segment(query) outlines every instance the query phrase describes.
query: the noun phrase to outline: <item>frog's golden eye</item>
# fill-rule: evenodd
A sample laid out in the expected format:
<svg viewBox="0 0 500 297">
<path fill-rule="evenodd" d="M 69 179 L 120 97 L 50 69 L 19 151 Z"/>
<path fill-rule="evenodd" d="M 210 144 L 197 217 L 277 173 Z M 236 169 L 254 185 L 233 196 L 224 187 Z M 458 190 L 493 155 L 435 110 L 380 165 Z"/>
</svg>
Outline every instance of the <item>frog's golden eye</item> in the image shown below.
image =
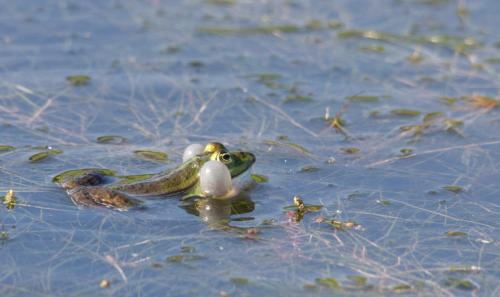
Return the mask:
<svg viewBox="0 0 500 297">
<path fill-rule="evenodd" d="M 223 162 L 224 163 L 229 163 L 231 160 L 231 155 L 229 153 L 225 152 L 219 155 L 219 161 Z"/>
</svg>

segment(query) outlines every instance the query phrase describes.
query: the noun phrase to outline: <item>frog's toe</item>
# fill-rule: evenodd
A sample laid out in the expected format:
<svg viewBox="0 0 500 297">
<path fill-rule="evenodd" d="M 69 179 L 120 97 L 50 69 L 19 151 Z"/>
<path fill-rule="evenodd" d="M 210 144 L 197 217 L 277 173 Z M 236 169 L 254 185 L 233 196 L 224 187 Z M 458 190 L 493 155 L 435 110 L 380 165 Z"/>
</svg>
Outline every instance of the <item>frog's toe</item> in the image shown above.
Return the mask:
<svg viewBox="0 0 500 297">
<path fill-rule="evenodd" d="M 83 187 L 79 187 L 72 190 L 68 191 L 68 193 L 72 201 L 77 205 L 87 206 L 90 207 L 103 206 L 112 208 L 116 208 L 120 210 L 126 210 L 133 207 L 139 206 L 143 203 L 141 201 L 130 197 L 127 195 L 125 193 L 101 187 L 89 187 L 85 186 Z"/>
</svg>

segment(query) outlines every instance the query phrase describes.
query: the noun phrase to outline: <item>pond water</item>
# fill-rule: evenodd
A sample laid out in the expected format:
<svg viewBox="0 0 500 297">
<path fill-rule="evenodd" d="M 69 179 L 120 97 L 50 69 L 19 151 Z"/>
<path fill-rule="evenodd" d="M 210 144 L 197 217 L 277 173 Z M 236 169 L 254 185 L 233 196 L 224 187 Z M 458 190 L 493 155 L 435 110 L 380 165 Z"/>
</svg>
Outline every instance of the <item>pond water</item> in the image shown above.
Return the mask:
<svg viewBox="0 0 500 297">
<path fill-rule="evenodd" d="M 492 0 L 268 1 L 221 0 L 161 1 L 3 1 L 0 18 L 0 146 L 0 165 L 0 192 L 3 197 L 12 188 L 17 202 L 11 210 L 6 203 L 0 210 L 0 296 L 304 296 L 390 296 L 500 296 L 500 133 L 500 69 L 499 2 Z M 222 203 L 200 207 L 175 197 L 146 200 L 143 208 L 126 211 L 75 206 L 63 191 L 50 180 L 63 170 L 92 167 L 113 169 L 120 174 L 153 173 L 180 164 L 183 150 L 188 144 L 215 141 L 254 153 L 258 159 L 251 172 L 268 178 L 231 205 Z M 133 153 L 143 149 L 166 152 L 169 160 L 151 161 Z M 306 205 L 321 205 L 304 213 L 293 207 L 293 196 L 299 195 Z M 126 141 L 99 142 L 96 138 L 111 135 L 122 136 Z M 30 162 L 32 154 L 49 152 L 47 158 Z M 217 222 L 220 218 L 231 221 L 223 226 Z"/>
</svg>

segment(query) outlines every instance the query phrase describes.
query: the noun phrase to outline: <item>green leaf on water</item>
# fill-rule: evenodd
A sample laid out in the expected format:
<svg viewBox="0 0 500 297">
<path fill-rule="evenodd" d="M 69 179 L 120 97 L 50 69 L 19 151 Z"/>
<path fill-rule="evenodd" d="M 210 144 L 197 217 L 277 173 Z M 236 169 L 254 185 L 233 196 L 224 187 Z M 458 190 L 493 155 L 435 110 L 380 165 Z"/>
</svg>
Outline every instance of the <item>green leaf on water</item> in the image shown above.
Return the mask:
<svg viewBox="0 0 500 297">
<path fill-rule="evenodd" d="M 134 153 L 135 154 L 143 158 L 151 160 L 160 161 L 166 161 L 168 158 L 168 154 L 164 152 L 148 150 L 135 150 Z"/>
<path fill-rule="evenodd" d="M 420 115 L 421 113 L 420 111 L 409 109 L 393 109 L 392 111 L 391 109 L 391 114 L 398 116 L 407 116 L 412 117 Z"/>
<path fill-rule="evenodd" d="M 448 272 L 455 273 L 478 273 L 482 271 L 481 267 L 473 265 L 461 265 L 457 266 L 453 265 L 448 268 Z"/>
<path fill-rule="evenodd" d="M 331 289 L 340 289 L 341 287 L 338 281 L 334 278 L 329 277 L 327 278 L 316 278 L 316 283 L 320 285 L 324 286 Z"/>
<path fill-rule="evenodd" d="M 269 180 L 267 176 L 258 174 L 251 174 L 251 177 L 255 182 L 260 183 L 265 183 L 269 181 L 267 180 Z"/>
<path fill-rule="evenodd" d="M 362 287 L 366 285 L 367 283 L 367 278 L 363 276 L 359 275 L 350 275 L 346 277 L 353 282 L 354 282 L 355 286 L 358 287 Z"/>
<path fill-rule="evenodd" d="M 404 157 L 405 157 L 409 156 L 413 154 L 413 149 L 408 148 L 404 148 L 400 150 L 401 155 L 399 156 Z"/>
<path fill-rule="evenodd" d="M 184 261 L 184 256 L 182 255 L 173 255 L 175 256 L 171 256 L 167 257 L 166 261 L 174 263 L 180 263 Z"/>
<path fill-rule="evenodd" d="M 391 290 L 395 293 L 399 294 L 404 293 L 406 293 L 412 289 L 412 287 L 410 285 L 406 284 L 399 284 L 394 286 L 393 286 Z"/>
<path fill-rule="evenodd" d="M 90 81 L 91 80 L 90 76 L 84 75 L 70 75 L 72 76 L 67 76 L 66 79 L 68 82 L 74 86 L 80 86 L 87 85 Z"/>
<path fill-rule="evenodd" d="M 465 190 L 461 187 L 456 185 L 449 185 L 441 187 L 445 190 L 452 192 L 455 194 L 457 194 L 464 191 Z"/>
<path fill-rule="evenodd" d="M 309 102 L 313 101 L 313 98 L 310 96 L 295 94 L 291 94 L 286 97 L 283 102 L 285 103 L 300 102 Z"/>
<path fill-rule="evenodd" d="M 230 278 L 230 281 L 235 284 L 238 285 L 247 285 L 249 283 L 249 279 L 248 278 L 240 277 L 234 277 Z"/>
<path fill-rule="evenodd" d="M 63 151 L 59 149 L 54 149 L 50 148 L 42 152 L 37 153 L 29 157 L 29 160 L 32 162 L 38 162 L 43 160 L 52 155 L 56 155 L 64 153 L 63 152 Z"/>
<path fill-rule="evenodd" d="M 97 143 L 106 144 L 121 144 L 126 142 L 127 140 L 127 139 L 121 136 L 115 135 L 103 135 L 105 136 L 100 136 L 96 138 Z"/>
<path fill-rule="evenodd" d="M 391 202 L 388 200 L 383 199 L 379 199 L 375 201 L 378 203 L 378 204 L 386 206 L 391 205 Z"/>
<path fill-rule="evenodd" d="M 474 290 L 478 287 L 476 285 L 469 280 L 465 279 L 461 279 L 453 277 L 447 277 L 449 278 L 445 281 L 445 285 L 451 287 L 457 288 L 458 289 L 470 291 L 470 290 Z"/>
<path fill-rule="evenodd" d="M 378 101 L 380 97 L 379 96 L 367 95 L 352 95 L 354 96 L 349 96 L 345 98 L 348 100 L 354 102 L 376 102 Z"/>
<path fill-rule="evenodd" d="M 356 154 L 360 152 L 360 149 L 355 147 L 342 147 L 344 148 L 340 148 L 340 150 L 342 153 L 349 154 Z"/>
<path fill-rule="evenodd" d="M 361 46 L 359 49 L 362 51 L 366 52 L 383 53 L 385 52 L 385 47 L 381 45 L 367 45 L 365 46 Z"/>
<path fill-rule="evenodd" d="M 5 151 L 14 150 L 15 148 L 14 146 L 6 145 L 0 145 L 0 151 Z"/>
<path fill-rule="evenodd" d="M 464 237 L 468 236 L 468 234 L 464 232 L 458 231 L 448 231 L 444 233 L 445 236 L 452 237 Z"/>
<path fill-rule="evenodd" d="M 458 100 L 458 98 L 446 96 L 442 96 L 438 99 L 440 99 L 440 101 L 447 105 L 454 105 Z"/>
<path fill-rule="evenodd" d="M 423 122 L 425 123 L 429 123 L 435 120 L 436 119 L 444 116 L 442 112 L 433 112 L 425 114 L 424 119 L 423 117 Z"/>
<path fill-rule="evenodd" d="M 40 152 L 30 156 L 29 159 L 29 161 L 34 162 L 38 162 L 43 160 L 50 156 L 49 152 L 47 151 L 43 151 L 45 152 Z"/>
<path fill-rule="evenodd" d="M 293 143 L 287 143 L 288 146 L 293 149 L 301 153 L 306 154 L 310 152 L 307 149 L 300 145 Z"/>
<path fill-rule="evenodd" d="M 298 172 L 301 173 L 305 173 L 316 172 L 320 170 L 321 169 L 312 165 L 307 165 L 302 167 L 301 167 Z"/>
</svg>

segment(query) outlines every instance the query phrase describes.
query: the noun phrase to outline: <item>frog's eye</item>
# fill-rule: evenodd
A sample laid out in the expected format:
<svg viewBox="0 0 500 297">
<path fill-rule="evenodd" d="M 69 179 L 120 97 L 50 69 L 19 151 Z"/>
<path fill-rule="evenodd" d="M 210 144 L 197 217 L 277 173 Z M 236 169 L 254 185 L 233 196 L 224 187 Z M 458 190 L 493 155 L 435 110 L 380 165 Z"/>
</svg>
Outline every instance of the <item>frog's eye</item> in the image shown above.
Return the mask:
<svg viewBox="0 0 500 297">
<path fill-rule="evenodd" d="M 231 155 L 228 153 L 221 153 L 219 156 L 219 160 L 224 163 L 227 163 L 231 161 Z"/>
</svg>

